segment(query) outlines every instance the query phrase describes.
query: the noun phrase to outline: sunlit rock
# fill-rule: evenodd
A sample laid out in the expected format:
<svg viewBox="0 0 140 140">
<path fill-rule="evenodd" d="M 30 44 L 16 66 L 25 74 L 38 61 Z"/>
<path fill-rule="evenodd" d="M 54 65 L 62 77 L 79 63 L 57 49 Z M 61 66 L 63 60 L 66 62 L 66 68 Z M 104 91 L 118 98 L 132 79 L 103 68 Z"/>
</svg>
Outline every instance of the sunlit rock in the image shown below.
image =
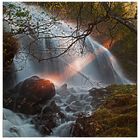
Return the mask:
<svg viewBox="0 0 140 140">
<path fill-rule="evenodd" d="M 48 80 L 40 79 L 40 78 L 36 76 L 32 76 L 34 77 L 29 78 L 24 81 L 20 83 L 11 90 L 4 94 L 4 107 L 7 108 L 8 108 L 16 112 L 19 112 L 27 114 L 35 114 L 41 111 L 42 106 L 49 100 L 53 97 L 55 96 L 55 88 L 53 83 L 52 83 Z"/>
</svg>

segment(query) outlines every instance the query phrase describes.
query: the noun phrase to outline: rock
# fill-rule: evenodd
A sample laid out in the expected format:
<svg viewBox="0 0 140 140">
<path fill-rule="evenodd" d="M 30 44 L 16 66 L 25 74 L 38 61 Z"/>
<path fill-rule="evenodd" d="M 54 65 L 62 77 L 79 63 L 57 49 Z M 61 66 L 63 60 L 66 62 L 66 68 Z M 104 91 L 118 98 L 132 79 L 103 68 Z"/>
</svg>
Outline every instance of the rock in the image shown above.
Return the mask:
<svg viewBox="0 0 140 140">
<path fill-rule="evenodd" d="M 4 95 L 4 107 L 7 108 L 8 108 L 16 112 L 18 112 L 30 115 L 35 114 L 32 119 L 32 123 L 35 124 L 36 129 L 39 130 L 40 133 L 45 136 L 50 134 L 51 133 L 53 128 L 57 126 L 60 122 L 65 120 L 65 115 L 64 113 L 60 111 L 60 107 L 56 104 L 54 96 L 55 96 L 55 89 L 53 83 L 47 80 L 41 79 L 39 77 L 35 76 L 32 77 L 27 79 L 20 83 L 16 85 L 16 87 L 12 89 L 7 91 Z"/>
<path fill-rule="evenodd" d="M 95 130 L 96 126 L 95 128 L 96 123 L 93 119 L 91 122 L 91 118 L 90 117 L 86 117 L 83 115 L 82 115 L 78 117 L 75 124 L 74 125 L 72 129 L 72 136 L 77 137 L 95 137 L 96 135 L 96 128 Z M 90 124 L 92 121 L 92 125 L 90 125 Z"/>
<path fill-rule="evenodd" d="M 72 93 L 76 93 L 75 89 L 73 88 L 69 88 L 67 84 L 66 83 L 64 84 L 57 90 L 59 95 L 61 95 L 63 97 L 70 95 Z"/>
<path fill-rule="evenodd" d="M 4 107 L 7 108 L 8 108 L 16 112 L 20 112 L 26 114 L 35 114 L 40 112 L 43 105 L 53 97 L 55 96 L 55 88 L 53 83 L 52 83 L 48 80 L 40 79 L 40 78 L 36 76 L 32 76 L 34 77 L 29 78 L 22 82 L 21 82 L 15 86 L 16 87 L 8 91 L 4 94 Z"/>
<path fill-rule="evenodd" d="M 72 107 L 68 106 L 65 108 L 65 111 L 70 112 L 74 112 L 76 111 L 70 108 Z"/>
<path fill-rule="evenodd" d="M 66 91 L 67 89 L 67 84 L 66 83 L 64 84 L 60 87 L 61 90 Z"/>
<path fill-rule="evenodd" d="M 32 77 L 26 80 L 21 84 L 23 85 L 17 85 L 16 88 L 19 86 L 20 87 L 17 92 L 24 96 L 26 96 L 31 100 L 37 101 L 42 100 L 48 100 L 52 98 L 54 95 L 55 97 L 55 91 L 54 84 L 53 84 L 48 80 L 40 79 L 39 77 L 35 76 Z"/>
<path fill-rule="evenodd" d="M 6 21 L 4 21 L 3 24 L 3 28 L 4 32 L 11 32 L 11 27 L 10 27 L 8 22 Z"/>
<path fill-rule="evenodd" d="M 66 103 L 69 104 L 74 101 L 78 99 L 77 98 L 76 95 L 70 94 L 67 98 Z"/>
<path fill-rule="evenodd" d="M 77 137 L 136 137 L 137 135 L 137 87 L 134 85 L 113 85 L 106 88 L 106 92 L 110 93 L 110 94 L 105 100 L 102 104 L 94 113 L 90 114 L 90 116 L 83 115 L 79 115 L 72 129 L 72 136 Z"/>
<path fill-rule="evenodd" d="M 92 98 L 92 100 L 91 105 L 94 106 L 95 110 L 96 109 L 106 100 L 104 99 L 110 95 L 110 91 L 105 88 L 94 88 L 89 90 L 89 94 Z"/>
<path fill-rule="evenodd" d="M 45 136 L 45 135 L 49 135 L 52 131 L 53 128 L 57 126 L 57 124 L 59 121 L 64 119 L 65 117 L 65 115 L 61 112 L 59 107 L 56 104 L 54 100 L 51 100 L 49 103 L 44 106 L 40 114 L 37 114 L 33 119 L 33 123 L 35 124 L 36 128 L 37 129 L 39 130 L 41 134 Z"/>
<path fill-rule="evenodd" d="M 104 95 L 108 95 L 109 93 L 110 92 L 105 89 L 107 88 L 103 88 L 97 89 L 99 88 L 94 88 L 90 90 L 89 91 L 90 95 L 98 98 L 101 97 L 101 99 Z"/>
</svg>

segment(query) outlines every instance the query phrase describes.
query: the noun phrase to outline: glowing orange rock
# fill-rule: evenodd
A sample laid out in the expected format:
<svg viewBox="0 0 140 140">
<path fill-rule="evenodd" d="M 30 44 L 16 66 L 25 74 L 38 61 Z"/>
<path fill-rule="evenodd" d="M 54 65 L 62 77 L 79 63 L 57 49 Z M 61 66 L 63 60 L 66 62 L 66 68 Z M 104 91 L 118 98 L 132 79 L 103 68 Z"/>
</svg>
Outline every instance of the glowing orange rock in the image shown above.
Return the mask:
<svg viewBox="0 0 140 140">
<path fill-rule="evenodd" d="M 35 114 L 41 112 L 41 110 L 42 106 L 54 96 L 55 96 L 55 88 L 53 83 L 52 83 L 48 80 L 40 79 L 40 78 L 36 76 L 32 76 L 34 77 L 29 78 L 24 81 L 20 83 L 13 89 L 7 92 L 4 96 L 4 107 L 7 108 L 8 108 L 16 112 L 19 112 L 27 114 Z"/>
</svg>

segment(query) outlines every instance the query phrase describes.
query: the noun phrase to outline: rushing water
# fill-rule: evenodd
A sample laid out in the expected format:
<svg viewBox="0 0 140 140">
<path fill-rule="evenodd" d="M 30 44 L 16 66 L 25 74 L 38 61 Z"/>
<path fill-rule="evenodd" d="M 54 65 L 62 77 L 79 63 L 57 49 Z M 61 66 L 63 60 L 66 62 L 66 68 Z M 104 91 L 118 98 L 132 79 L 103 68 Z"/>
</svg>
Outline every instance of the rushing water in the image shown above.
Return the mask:
<svg viewBox="0 0 140 140">
<path fill-rule="evenodd" d="M 77 41 L 69 52 L 58 58 L 45 61 L 38 62 L 35 58 L 36 57 L 40 59 L 45 59 L 59 54 L 63 49 L 68 47 L 72 42 L 71 38 L 54 38 L 50 39 L 47 34 L 39 33 L 41 39 L 37 41 L 37 35 L 28 35 L 30 36 L 24 35 L 18 36 L 21 47 L 18 54 L 14 57 L 14 63 L 17 70 L 16 79 L 17 83 L 23 80 L 32 75 L 39 75 L 39 76 L 53 81 L 57 87 L 65 83 L 73 88 L 62 87 L 57 89 L 57 93 L 54 99 L 60 107 L 62 112 L 67 115 L 67 120 L 54 129 L 51 136 L 70 136 L 70 132 L 71 126 L 75 121 L 78 114 L 82 112 L 89 114 L 94 111 L 94 106 L 91 106 L 91 102 L 92 98 L 88 93 L 88 89 L 94 87 L 98 87 L 113 83 L 117 83 L 124 84 L 131 82 L 125 78 L 120 67 L 115 58 L 111 53 L 111 52 L 98 43 L 90 36 L 86 37 L 85 41 Z M 54 24 L 48 28 L 47 27 L 48 24 L 46 23 L 52 22 L 51 16 L 44 10 L 37 6 L 28 5 L 20 3 L 15 3 L 16 5 L 21 6 L 27 8 L 32 16 L 32 22 L 36 24 L 37 23 L 45 23 L 47 24 L 44 28 L 44 26 L 39 28 L 39 31 L 47 32 L 54 36 L 68 36 L 72 34 L 75 29 L 75 25 L 63 21 L 59 21 Z M 19 115 L 12 112 L 8 110 L 4 110 L 4 114 L 10 114 L 11 118 L 7 118 L 7 115 L 4 121 L 4 136 L 40 136 L 26 118 L 22 119 Z M 15 119 L 21 123 L 14 122 L 10 119 Z M 81 48 L 84 48 L 84 53 L 85 54 L 81 53 Z M 32 55 L 28 54 L 32 51 Z M 28 133 L 30 129 L 32 133 Z M 80 30 L 79 34 L 83 32 Z"/>
<path fill-rule="evenodd" d="M 38 29 L 40 32 L 38 36 L 41 38 L 37 40 L 36 36 L 31 35 L 29 36 L 21 35 L 19 41 L 21 45 L 21 48 L 14 61 L 16 68 L 21 70 L 17 71 L 17 82 L 18 82 L 32 75 L 38 75 L 46 78 L 52 80 L 56 84 L 61 85 L 64 83 L 68 83 L 72 85 L 76 85 L 81 86 L 83 85 L 92 87 L 96 83 L 101 82 L 102 84 L 119 83 L 127 83 L 129 82 L 125 77 L 122 72 L 122 71 L 113 55 L 105 48 L 100 44 L 96 42 L 93 38 L 89 36 L 85 38 L 84 45 L 84 54 L 81 55 L 80 52 L 81 48 L 83 48 L 83 42 L 81 41 L 76 42 L 70 51 L 59 58 L 47 60 L 48 61 L 42 61 L 38 62 L 34 57 L 36 57 L 39 59 L 45 59 L 60 54 L 63 49 L 68 47 L 72 42 L 72 37 L 66 38 L 61 38 L 59 37 L 50 39 L 49 36 L 69 36 L 73 34 L 76 35 L 77 33 L 72 33 L 76 30 L 75 25 L 66 23 L 60 20 L 54 23 L 48 28 L 46 27 L 52 20 L 51 15 L 48 15 L 44 10 L 37 6 L 30 6 L 23 4 L 16 3 L 21 6 L 25 7 L 29 10 L 32 17 L 32 22 L 36 24 L 45 24 Z M 77 32 L 81 35 L 82 31 Z M 86 85 L 85 83 L 86 80 Z"/>
<path fill-rule="evenodd" d="M 30 120 L 30 118 L 26 118 L 23 114 L 17 114 L 7 109 L 4 109 L 3 112 L 4 112 L 3 123 L 4 124 L 3 127 L 3 136 L 6 137 L 20 137 L 18 136 L 23 137 L 37 137 L 41 136 L 39 132 L 37 132 L 37 131 L 34 126 L 34 125 L 30 123 L 31 118 Z"/>
<path fill-rule="evenodd" d="M 71 135 L 72 127 L 79 113 L 81 113 L 81 112 L 87 115 L 90 115 L 95 109 L 95 108 L 92 104 L 91 106 L 92 96 L 89 96 L 88 91 L 84 89 L 77 87 L 74 88 L 68 87 L 65 85 L 63 85 L 63 86 L 56 90 L 56 95 L 53 99 L 56 103 L 61 109 L 61 113 L 62 111 L 65 115 L 65 119 L 61 121 L 61 118 L 57 123 L 57 127 L 55 127 L 50 135 L 50 137 L 56 137 L 54 136 L 63 137 L 70 137 Z M 3 110 L 4 114 L 4 118 L 3 122 L 4 126 L 3 135 L 5 137 L 38 137 L 42 136 L 35 128 L 34 124 L 31 123 L 32 117 L 32 116 L 28 117 L 24 115 L 19 113 L 15 113 L 7 109 L 5 109 Z"/>
</svg>

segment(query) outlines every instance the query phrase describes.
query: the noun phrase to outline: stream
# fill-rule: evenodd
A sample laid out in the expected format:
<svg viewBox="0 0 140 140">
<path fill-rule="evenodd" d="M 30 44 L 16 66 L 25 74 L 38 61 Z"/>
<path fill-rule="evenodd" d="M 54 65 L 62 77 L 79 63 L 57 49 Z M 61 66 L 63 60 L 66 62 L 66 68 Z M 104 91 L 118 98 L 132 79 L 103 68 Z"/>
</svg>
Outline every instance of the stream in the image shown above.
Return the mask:
<svg viewBox="0 0 140 140">
<path fill-rule="evenodd" d="M 55 36 L 70 36 L 73 34 L 75 37 L 77 33 L 75 33 L 76 27 L 73 23 L 66 23 L 65 21 L 59 20 L 57 22 L 53 23 L 53 19 L 50 17 L 53 16 L 38 6 L 25 4 L 16 2 L 15 5 L 29 10 L 32 17 L 32 24 L 40 24 L 45 25 L 38 28 L 39 32 L 40 31 L 38 35 L 22 35 L 18 36 L 21 47 L 18 52 L 14 59 L 14 65 L 17 70 L 16 75 L 16 84 L 25 79 L 35 75 L 45 79 L 48 79 L 54 83 L 56 90 L 56 94 L 53 98 L 62 111 L 66 116 L 65 120 L 58 120 L 57 125 L 52 131 L 49 137 L 70 137 L 72 125 L 74 124 L 78 114 L 82 113 L 88 115 L 92 114 L 96 109 L 94 105 L 90 104 L 94 100 L 92 96 L 90 96 L 88 90 L 94 87 L 99 88 L 104 87 L 110 84 L 127 84 L 131 82 L 125 77 L 115 57 L 111 53 L 111 52 L 95 40 L 91 36 L 87 36 L 84 41 L 80 41 L 76 42 L 73 46 L 68 52 L 61 56 L 55 59 L 50 59 L 46 61 L 38 61 L 34 56 L 40 59 L 46 59 L 57 55 L 61 53 L 63 49 L 68 47 L 74 40 L 73 38 L 61 38 L 63 37 L 52 38 L 48 35 Z M 31 122 L 32 116 L 28 117 L 22 114 L 15 113 L 7 109 L 4 109 L 4 137 L 40 137 L 41 135 L 35 128 Z M 81 54 L 81 48 L 83 48 L 84 53 Z M 81 29 L 77 34 L 82 34 Z M 52 23 L 49 27 L 49 22 L 52 22 Z M 32 51 L 33 55 L 29 55 Z M 38 36 L 41 39 L 37 39 Z"/>
</svg>

